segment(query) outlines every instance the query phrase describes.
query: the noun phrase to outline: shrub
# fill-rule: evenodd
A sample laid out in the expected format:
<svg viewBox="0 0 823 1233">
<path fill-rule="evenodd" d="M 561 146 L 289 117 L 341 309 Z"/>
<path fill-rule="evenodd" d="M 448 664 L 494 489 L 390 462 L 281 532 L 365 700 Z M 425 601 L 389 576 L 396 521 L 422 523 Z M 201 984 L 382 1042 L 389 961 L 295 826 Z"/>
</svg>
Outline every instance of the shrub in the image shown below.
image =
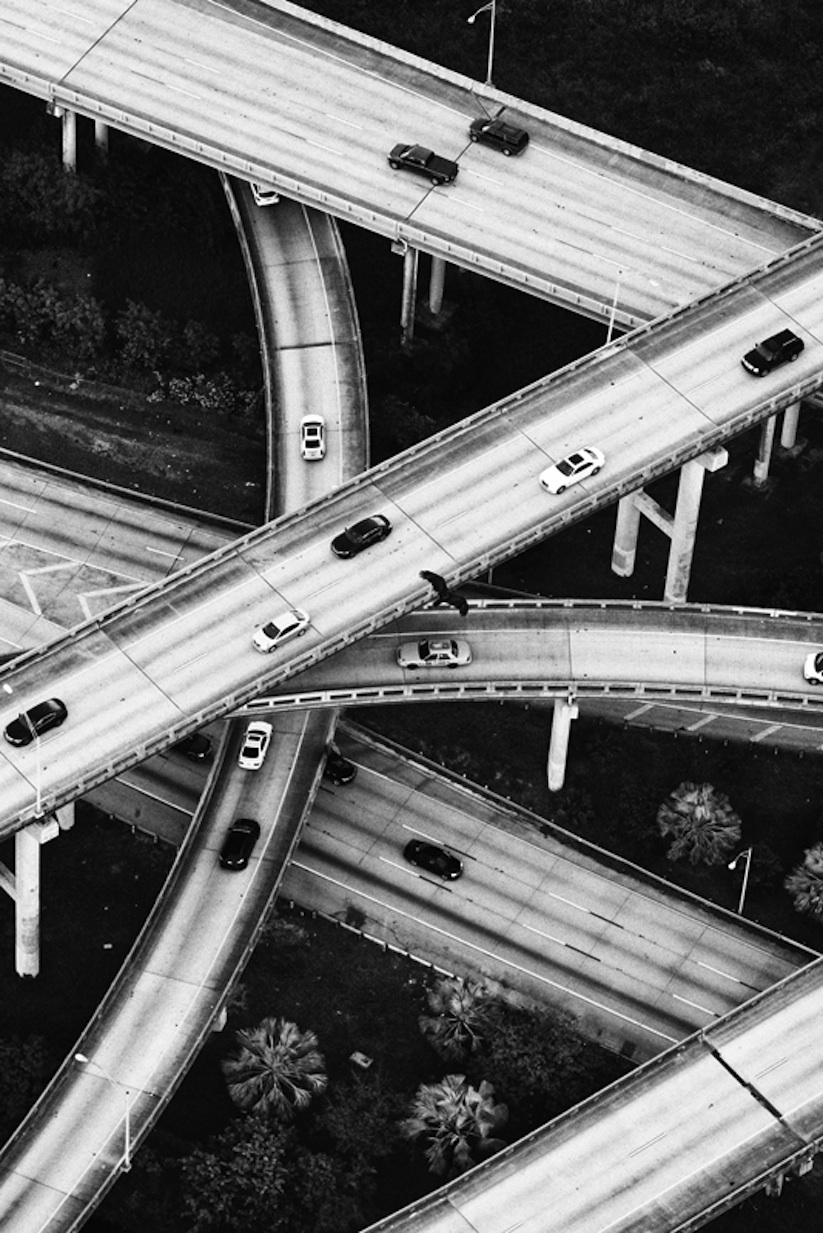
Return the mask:
<svg viewBox="0 0 823 1233">
<path fill-rule="evenodd" d="M 660 806 L 657 816 L 658 829 L 664 837 L 672 836 L 672 842 L 667 852 L 668 859 L 674 861 L 687 856 L 691 863 L 719 864 L 726 860 L 729 853 L 740 841 L 742 826 L 739 818 L 732 809 L 727 796 L 716 791 L 710 784 L 697 785 L 690 782 L 683 782 Z"/>
<path fill-rule="evenodd" d="M 120 344 L 122 361 L 128 367 L 136 369 L 156 370 L 170 350 L 173 342 L 173 325 L 158 311 L 152 311 L 145 305 L 128 300 L 126 308 L 118 313 L 115 320 L 115 332 Z"/>
<path fill-rule="evenodd" d="M 792 896 L 795 909 L 799 912 L 816 917 L 823 917 L 823 843 L 818 843 L 805 852 L 803 861 L 786 877 L 784 885 Z"/>
</svg>

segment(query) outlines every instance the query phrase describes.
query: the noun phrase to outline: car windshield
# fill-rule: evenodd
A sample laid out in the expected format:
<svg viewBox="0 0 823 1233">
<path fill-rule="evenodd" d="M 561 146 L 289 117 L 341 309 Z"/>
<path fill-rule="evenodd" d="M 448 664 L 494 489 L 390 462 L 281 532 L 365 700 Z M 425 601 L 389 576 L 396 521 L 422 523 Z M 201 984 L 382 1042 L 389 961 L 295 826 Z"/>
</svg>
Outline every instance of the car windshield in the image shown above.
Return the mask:
<svg viewBox="0 0 823 1233">
<path fill-rule="evenodd" d="M 575 464 L 571 458 L 566 458 L 557 463 L 557 470 L 563 475 L 568 476 L 572 474 L 575 468 Z"/>
</svg>

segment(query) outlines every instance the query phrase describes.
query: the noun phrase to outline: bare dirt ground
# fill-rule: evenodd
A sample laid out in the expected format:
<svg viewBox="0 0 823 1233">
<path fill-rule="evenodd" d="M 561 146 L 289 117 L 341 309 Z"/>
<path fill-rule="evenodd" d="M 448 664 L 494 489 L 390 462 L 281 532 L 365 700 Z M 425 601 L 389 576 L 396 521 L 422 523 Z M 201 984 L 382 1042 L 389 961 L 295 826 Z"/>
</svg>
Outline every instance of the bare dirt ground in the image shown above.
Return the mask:
<svg viewBox="0 0 823 1233">
<path fill-rule="evenodd" d="M 266 463 L 262 416 L 254 423 L 170 403 L 149 403 L 143 394 L 106 387 L 105 392 L 73 381 L 40 371 L 25 375 L 0 365 L 0 447 L 84 475 L 114 483 L 131 490 L 252 523 L 262 521 Z"/>
</svg>

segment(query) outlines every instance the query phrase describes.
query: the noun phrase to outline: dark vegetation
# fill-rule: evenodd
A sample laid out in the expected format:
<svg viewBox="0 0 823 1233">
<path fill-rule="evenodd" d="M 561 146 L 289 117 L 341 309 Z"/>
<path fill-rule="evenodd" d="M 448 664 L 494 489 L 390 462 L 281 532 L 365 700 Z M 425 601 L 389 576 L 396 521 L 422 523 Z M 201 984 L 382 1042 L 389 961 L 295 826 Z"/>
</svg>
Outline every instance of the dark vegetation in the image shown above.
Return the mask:
<svg viewBox="0 0 823 1233">
<path fill-rule="evenodd" d="M 114 135 L 108 170 L 94 169 L 91 146 L 80 147 L 80 176 L 64 177 L 58 168 L 59 128 L 34 101 L 4 89 L 0 125 L 0 346 L 40 365 L 39 386 L 9 370 L 6 375 L 0 441 L 44 459 L 72 466 L 195 504 L 247 517 L 260 513 L 240 488 L 260 481 L 261 404 L 251 309 L 231 226 L 214 173 Z M 418 1029 L 431 985 L 429 973 L 320 920 L 278 924 L 247 967 L 227 1030 L 209 1042 L 128 1178 L 120 1182 L 89 1229 L 343 1232 L 430 1189 L 435 1182 L 395 1131 L 416 1088 L 455 1072 Z M 823 215 L 823 10 L 810 0 L 633 0 L 499 0 L 494 79 L 504 90 L 796 208 Z M 814 758 L 576 721 L 565 790 L 550 797 L 544 775 L 548 712 L 477 704 L 365 710 L 363 721 L 597 843 L 733 909 L 740 879 L 722 867 L 672 864 L 654 824 L 659 803 L 681 782 L 712 783 L 742 819 L 742 844 L 756 845 L 746 914 L 816 947 L 821 927 L 795 913 L 780 882 L 805 849 L 823 840 L 821 763 Z M 421 328 L 411 357 L 397 348 L 401 266 L 384 241 L 344 227 L 363 330 L 369 380 L 375 462 L 598 346 L 604 329 L 472 275 L 449 271 L 446 324 Z M 66 1054 L 127 952 L 168 868 L 169 854 L 80 806 L 76 830 L 44 849 L 43 971 L 35 983 L 10 976 L 14 934 L 8 906 L 3 919 L 5 961 L 0 976 L 0 1132 L 9 1130 Z M 754 438 L 735 442 L 729 467 L 707 483 L 691 590 L 694 599 L 821 611 L 821 429 L 808 412 L 800 424 L 809 445 L 799 460 L 776 459 L 769 493 L 747 490 Z M 509 1104 L 508 1141 L 613 1076 L 615 1063 L 549 1016 L 542 1023 L 499 1009 L 489 1044 L 462 1061 L 467 1080 Z M 272 1015 L 287 1017 L 319 1036 L 330 1087 L 293 1126 L 236 1115 L 219 1070 L 235 1032 Z M 608 572 L 613 514 L 607 511 L 497 570 L 502 585 L 553 595 L 660 596 L 664 543 L 653 531 L 643 535 L 634 579 L 618 579 Z M 480 79 L 486 62 L 487 16 L 465 25 L 474 4 L 314 0 L 308 7 Z M 722 1230 L 810 1229 L 819 1216 L 817 1171 L 776 1203 L 761 1195 L 712 1224 Z M 225 457 L 236 441 L 238 462 L 210 480 L 209 453 Z M 115 432 L 119 447 L 98 458 L 93 442 Z M 538 1100 L 529 1072 L 561 1089 Z M 348 1059 L 355 1048 L 375 1060 L 362 1075 Z M 183 425 L 191 468 L 175 467 Z M 666 479 L 653 494 L 672 507 L 673 480 Z"/>
</svg>

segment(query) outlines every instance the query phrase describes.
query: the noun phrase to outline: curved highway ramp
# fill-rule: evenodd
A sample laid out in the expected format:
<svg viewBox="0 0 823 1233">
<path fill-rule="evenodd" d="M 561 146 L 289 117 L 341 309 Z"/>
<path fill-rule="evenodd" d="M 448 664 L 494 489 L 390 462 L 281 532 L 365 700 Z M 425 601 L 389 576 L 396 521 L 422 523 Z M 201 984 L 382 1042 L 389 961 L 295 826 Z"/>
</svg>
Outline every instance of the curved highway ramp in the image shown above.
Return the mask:
<svg viewBox="0 0 823 1233">
<path fill-rule="evenodd" d="M 432 568 L 452 582 L 466 579 L 681 465 L 823 385 L 823 242 L 821 237 L 756 274 L 545 379 L 364 474 L 325 497 L 252 533 L 40 650 L 25 654 L 2 677 L 21 705 L 57 695 L 68 705 L 71 719 L 44 747 L 40 775 L 43 803 L 50 809 L 106 779 L 425 602 L 430 593 L 418 571 Z M 10 833 L 36 813 L 34 752 L 4 749 L 0 761 L 0 833 Z M 748 376 L 738 361 L 749 340 L 784 319 L 808 339 L 802 357 L 763 383 Z M 536 480 L 542 469 L 589 439 L 596 439 L 608 459 L 602 473 L 554 498 Z M 353 562 L 336 559 L 328 542 L 342 527 L 379 510 L 389 515 L 394 528 L 389 539 Z M 253 628 L 287 608 L 302 608 L 312 618 L 309 630 L 269 657 L 252 649 Z"/>
</svg>

